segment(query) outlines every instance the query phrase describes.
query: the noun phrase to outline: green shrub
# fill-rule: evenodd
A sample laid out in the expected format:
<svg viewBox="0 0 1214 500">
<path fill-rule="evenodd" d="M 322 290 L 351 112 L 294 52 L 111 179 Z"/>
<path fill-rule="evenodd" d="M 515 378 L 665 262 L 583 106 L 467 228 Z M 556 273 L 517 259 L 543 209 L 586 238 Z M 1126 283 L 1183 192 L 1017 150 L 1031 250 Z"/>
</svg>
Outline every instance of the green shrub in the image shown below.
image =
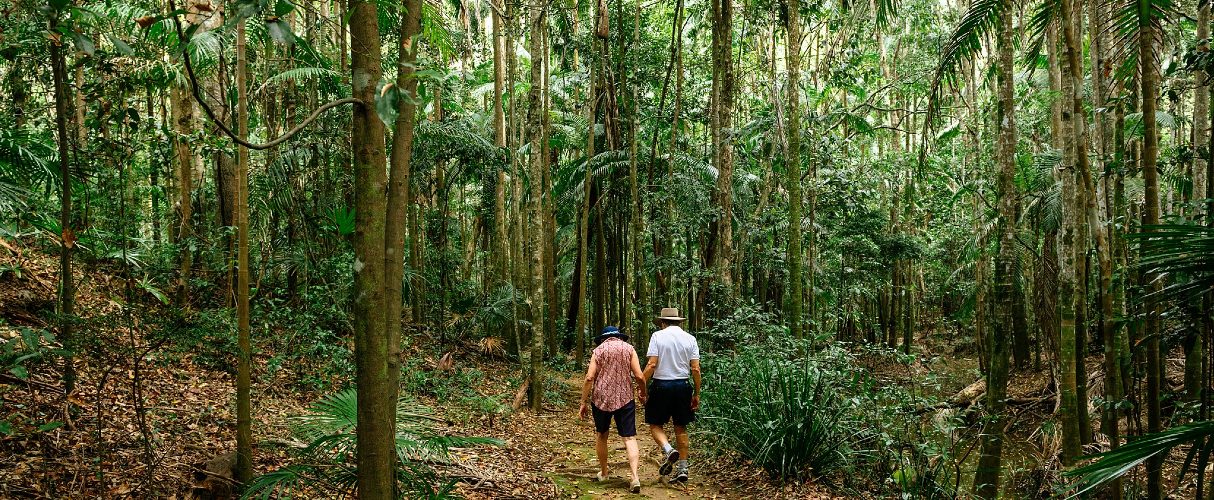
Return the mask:
<svg viewBox="0 0 1214 500">
<path fill-rule="evenodd" d="M 874 440 L 874 431 L 866 422 L 871 400 L 858 393 L 849 354 L 840 349 L 834 348 L 807 355 L 797 355 L 806 345 L 775 341 L 770 341 L 727 355 L 714 356 L 705 361 L 705 375 L 701 414 L 703 427 L 719 447 L 736 452 L 778 478 L 787 479 L 811 475 L 820 476 L 849 467 L 857 457 L 866 455 Z"/>
</svg>

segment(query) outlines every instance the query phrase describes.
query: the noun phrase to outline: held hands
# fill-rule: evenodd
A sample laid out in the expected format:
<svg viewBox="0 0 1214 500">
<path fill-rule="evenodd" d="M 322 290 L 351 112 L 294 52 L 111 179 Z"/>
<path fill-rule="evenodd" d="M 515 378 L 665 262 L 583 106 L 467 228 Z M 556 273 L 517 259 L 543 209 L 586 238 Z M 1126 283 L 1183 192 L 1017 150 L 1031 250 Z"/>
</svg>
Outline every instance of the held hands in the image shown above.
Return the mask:
<svg viewBox="0 0 1214 500">
<path fill-rule="evenodd" d="M 582 402 L 579 409 L 579 418 L 583 420 L 587 419 L 588 413 L 588 408 L 585 402 Z"/>
<path fill-rule="evenodd" d="M 693 394 L 691 401 L 691 407 L 692 411 L 698 411 L 700 404 L 700 398 L 698 394 Z"/>
</svg>

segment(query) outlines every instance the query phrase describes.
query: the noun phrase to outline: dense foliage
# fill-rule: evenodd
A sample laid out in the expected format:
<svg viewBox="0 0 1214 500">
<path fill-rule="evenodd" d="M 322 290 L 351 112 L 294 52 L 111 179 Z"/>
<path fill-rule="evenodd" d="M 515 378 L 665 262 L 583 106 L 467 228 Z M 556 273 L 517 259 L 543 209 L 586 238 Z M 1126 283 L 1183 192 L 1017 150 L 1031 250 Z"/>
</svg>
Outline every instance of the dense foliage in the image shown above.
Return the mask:
<svg viewBox="0 0 1214 500">
<path fill-rule="evenodd" d="M 68 401 L 88 396 L 101 423 L 106 385 L 129 384 L 148 475 L 137 493 L 155 495 L 152 428 L 146 424 L 141 371 L 188 363 L 233 377 L 236 481 L 265 489 L 310 477 L 317 491 L 378 497 L 410 484 L 449 484 L 391 445 L 412 419 L 393 410 L 408 397 L 433 398 L 467 421 L 506 414 L 524 402 L 536 413 L 566 392 L 556 373 L 583 368 L 593 332 L 619 324 L 643 352 L 655 310 L 679 306 L 707 356 L 703 430 L 723 456 L 746 459 L 781 482 L 873 474 L 843 486 L 882 495 L 1021 497 L 1076 491 L 1060 473 L 1082 464 L 1086 452 L 1106 452 L 1096 480 L 1108 496 L 1206 495 L 1209 421 L 1214 344 L 1211 109 L 1210 7 L 1205 1 L 975 0 L 971 2 L 747 0 L 608 1 L 42 0 L 14 2 L 0 18 L 0 280 L 0 364 L 7 386 L 52 387 Z M 344 439 L 304 449 L 297 465 L 254 481 L 257 387 L 330 396 L 316 412 L 342 418 L 302 440 Z M 81 415 L 49 417 L 21 410 L 0 416 L 3 436 L 41 436 Z M 494 373 L 450 365 L 461 352 L 495 364 L 514 387 L 490 395 L 474 388 Z M 79 487 L 95 495 L 114 489 L 113 463 L 98 458 Z M 1163 467 L 1165 454 L 1189 451 L 1181 470 Z M 41 272 L 54 256 L 58 276 Z"/>
</svg>

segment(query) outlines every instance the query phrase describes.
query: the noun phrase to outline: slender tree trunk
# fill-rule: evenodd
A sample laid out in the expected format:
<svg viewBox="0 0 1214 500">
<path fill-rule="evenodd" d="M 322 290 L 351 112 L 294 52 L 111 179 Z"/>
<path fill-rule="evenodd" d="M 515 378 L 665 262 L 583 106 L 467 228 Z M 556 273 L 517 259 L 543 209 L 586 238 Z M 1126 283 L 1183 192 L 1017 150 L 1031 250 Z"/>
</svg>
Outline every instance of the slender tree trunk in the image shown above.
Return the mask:
<svg viewBox="0 0 1214 500">
<path fill-rule="evenodd" d="M 193 259 L 192 241 L 193 231 L 192 217 L 193 167 L 194 162 L 193 153 L 190 148 L 188 136 L 194 132 L 194 105 L 189 95 L 189 91 L 179 86 L 174 86 L 171 91 L 171 96 L 174 125 L 174 144 L 176 164 L 178 193 L 177 214 L 179 218 L 177 225 L 176 240 L 179 256 L 176 295 L 176 304 L 182 308 L 189 308 L 189 282 Z"/>
<path fill-rule="evenodd" d="M 1077 285 L 1078 275 L 1082 270 L 1082 252 L 1076 250 L 1082 240 L 1081 218 L 1076 200 L 1078 190 L 1077 161 L 1076 118 L 1073 105 L 1076 96 L 1074 68 L 1069 62 L 1069 41 L 1073 32 L 1070 14 L 1070 0 L 1066 1 L 1060 23 L 1067 60 L 1061 66 L 1062 105 L 1061 112 L 1063 145 L 1060 172 L 1062 190 L 1061 207 L 1059 304 L 1060 308 L 1059 369 L 1059 380 L 1061 405 L 1059 413 L 1062 424 L 1062 463 L 1072 465 L 1082 452 L 1081 426 L 1079 422 L 1079 405 L 1087 403 L 1079 400 L 1078 362 L 1082 359 L 1077 348 L 1078 336 L 1083 334 L 1076 321 L 1077 309 L 1085 303 Z"/>
<path fill-rule="evenodd" d="M 643 244 L 645 229 L 643 216 L 644 206 L 639 187 L 638 166 L 639 116 L 639 94 L 640 82 L 635 82 L 633 88 L 630 143 L 631 149 L 629 169 L 629 180 L 630 198 L 633 202 L 631 217 L 631 234 L 629 240 L 631 245 L 636 312 L 639 321 L 633 323 L 630 318 L 623 318 L 626 327 L 636 327 L 633 333 L 635 337 L 634 344 L 644 351 L 648 343 L 648 330 L 644 325 L 644 318 L 651 313 L 648 297 L 646 275 L 644 268 Z M 634 21 L 633 46 L 640 46 L 641 2 L 637 2 Z"/>
<path fill-rule="evenodd" d="M 494 258 L 495 286 L 503 286 L 509 283 L 509 271 L 510 249 L 508 231 L 508 219 L 506 200 L 507 177 L 505 168 L 496 172 L 494 207 Z M 493 8 L 492 21 L 494 85 L 493 120 L 494 130 L 494 144 L 500 148 L 506 148 L 507 144 L 506 122 L 504 110 L 505 64 L 505 36 L 502 25 L 504 20 L 498 13 L 498 8 Z"/>
<path fill-rule="evenodd" d="M 530 144 L 530 169 L 528 177 L 530 196 L 527 218 L 532 245 L 531 278 L 532 291 L 529 300 L 532 337 L 529 372 L 530 382 L 530 408 L 534 411 L 541 411 L 543 390 L 542 361 L 544 345 L 545 283 L 543 266 L 544 262 L 543 172 L 545 160 L 543 156 L 543 97 L 543 33 L 546 27 L 546 7 L 537 1 L 529 5 L 531 67 L 530 72 L 531 88 L 529 94 L 528 124 Z"/>
<path fill-rule="evenodd" d="M 786 59 L 788 71 L 788 104 L 785 130 L 788 137 L 787 170 L 787 188 L 789 200 L 788 219 L 788 247 L 789 285 L 787 319 L 791 336 L 797 338 L 804 338 L 803 313 L 801 226 L 801 156 L 800 147 L 801 109 L 799 101 L 801 29 L 799 17 L 800 0 L 788 0 Z"/>
<path fill-rule="evenodd" d="M 1002 0 L 1003 12 L 1000 18 L 1000 32 L 997 53 L 998 119 L 999 126 L 998 147 L 998 174 L 1000 246 L 994 274 L 995 317 L 988 347 L 990 363 L 987 379 L 986 407 L 989 413 L 981 437 L 981 452 L 974 482 L 975 494 L 978 498 L 991 499 L 998 497 L 1003 441 L 1004 437 L 1010 335 L 1013 325 L 1014 305 L 1015 235 L 1018 198 L 1014 182 L 1016 169 L 1015 156 L 1017 138 L 1014 113 L 1013 50 L 1012 24 L 1014 13 L 1013 0 Z"/>
<path fill-rule="evenodd" d="M 1192 138 L 1194 154 L 1192 181 L 1192 198 L 1200 199 L 1205 196 L 1206 171 L 1208 157 L 1210 116 L 1209 111 L 1209 86 L 1205 84 L 1208 76 L 1203 70 L 1196 70 L 1194 74 L 1194 98 Z M 1185 349 L 1184 382 L 1184 399 L 1191 402 L 1201 400 L 1204 347 L 1202 329 L 1198 327 L 1183 344 Z M 1199 42 L 1210 38 L 1210 5 L 1204 1 L 1199 8 L 1196 38 Z M 1194 220 L 1198 218 L 1201 211 L 1198 207 L 1194 212 Z M 1203 43 L 1198 49 L 1208 50 L 1208 43 Z"/>
<path fill-rule="evenodd" d="M 726 304 L 733 294 L 732 263 L 733 240 L 732 233 L 733 173 L 732 124 L 735 86 L 732 53 L 733 19 L 733 0 L 712 0 L 714 38 L 713 74 L 717 76 L 713 83 L 715 87 L 713 113 L 714 160 L 717 171 L 716 187 L 713 193 L 714 205 L 720 212 L 710 224 L 710 242 L 707 248 L 708 265 L 717 284 L 721 286 Z M 709 293 L 706 287 L 701 293 L 701 300 L 705 300 Z M 726 312 L 718 311 L 712 315 L 717 316 Z"/>
<path fill-rule="evenodd" d="M 73 254 L 75 246 L 75 236 L 72 227 L 73 208 L 72 203 L 72 186 L 71 151 L 75 147 L 68 131 L 68 125 L 72 118 L 69 91 L 67 87 L 66 59 L 59 41 L 53 39 L 49 41 L 54 91 L 55 121 L 59 163 L 60 189 L 60 224 L 62 232 L 60 236 L 60 270 L 59 305 L 60 326 L 59 337 L 65 351 L 63 373 L 64 393 L 70 395 L 74 390 L 77 377 L 74 360 L 75 340 L 74 330 L 75 314 L 75 285 L 73 277 Z M 58 28 L 61 12 L 56 11 L 51 14 L 49 30 L 54 33 Z"/>
<path fill-rule="evenodd" d="M 586 303 L 588 255 L 591 196 L 593 180 L 591 160 L 595 154 L 595 131 L 597 99 L 597 65 L 594 61 L 594 51 L 589 51 L 588 65 L 590 72 L 587 106 L 587 121 L 588 125 L 585 155 L 586 162 L 583 180 L 583 202 L 579 210 L 578 223 L 578 245 L 575 269 L 576 275 L 576 322 L 574 330 L 576 337 L 576 359 L 580 367 L 585 357 L 587 334 L 585 330 L 587 319 Z"/>
<path fill-rule="evenodd" d="M 404 17 L 400 26 L 396 84 L 399 93 L 388 176 L 385 222 L 384 276 L 385 334 L 387 345 L 387 379 L 390 386 L 390 401 L 394 402 L 398 399 L 401 358 L 401 332 L 404 301 L 403 297 L 407 217 L 411 202 L 411 161 L 416 120 L 416 100 L 417 80 L 414 76 L 418 50 L 415 38 L 420 32 L 421 0 L 404 0 Z M 396 413 L 394 408 L 389 414 L 388 427 L 395 430 Z M 414 246 L 419 239 L 416 234 L 410 234 Z"/>
<path fill-rule="evenodd" d="M 556 241 L 555 203 L 552 185 L 552 164 L 560 162 L 552 157 L 560 155 L 550 146 L 551 112 L 550 74 L 551 51 L 549 30 L 545 24 L 542 40 L 543 44 L 542 55 L 543 70 L 542 117 L 542 151 L 543 207 L 542 220 L 543 224 L 544 262 L 542 267 L 544 274 L 544 292 L 546 311 L 544 324 L 544 334 L 548 348 L 546 356 L 553 356 L 558 352 L 559 342 L 556 325 L 559 314 L 559 294 L 556 283 L 556 260 L 557 256 Z"/>
<path fill-rule="evenodd" d="M 349 0 L 352 94 L 363 102 L 353 108 L 353 162 L 355 173 L 356 230 L 355 235 L 355 288 L 354 307 L 356 380 L 358 393 L 357 428 L 358 493 L 361 499 L 389 499 L 395 496 L 395 457 L 393 415 L 395 411 L 395 381 L 391 376 L 389 338 L 386 330 L 387 308 L 385 293 L 386 204 L 387 184 L 384 125 L 375 112 L 376 86 L 382 75 L 380 38 L 375 4 L 366 0 Z"/>
<path fill-rule="evenodd" d="M 235 205 L 237 233 L 237 251 L 236 304 L 237 309 L 239 354 L 237 376 L 237 460 L 234 477 L 240 484 L 248 484 L 253 475 L 251 399 L 251 347 L 249 295 L 249 235 L 248 180 L 249 153 L 247 147 L 237 145 L 237 157 Z M 237 29 L 237 74 L 236 78 L 237 94 L 237 132 L 242 140 L 248 139 L 247 60 L 246 49 L 245 20 L 240 20 Z"/>
<path fill-rule="evenodd" d="M 1147 226 L 1160 224 L 1160 191 L 1157 165 L 1159 142 L 1156 116 L 1159 81 L 1159 70 L 1156 58 L 1157 45 L 1156 26 L 1151 11 L 1151 3 L 1146 0 L 1138 0 L 1139 34 L 1139 47 L 1138 60 L 1140 65 L 1141 85 L 1143 140 L 1141 167 L 1143 176 L 1145 195 L 1142 223 Z M 1146 349 L 1147 372 L 1146 379 L 1147 387 L 1146 402 L 1148 417 L 1148 432 L 1154 433 L 1162 431 L 1161 410 L 1161 356 L 1159 335 L 1161 307 L 1157 304 L 1147 304 L 1144 338 L 1147 344 Z M 1148 484 L 1147 493 L 1149 499 L 1156 500 L 1163 497 L 1162 469 L 1163 455 L 1158 455 L 1147 461 Z M 1161 289 L 1159 277 L 1152 273 L 1145 277 L 1153 290 Z"/>
</svg>

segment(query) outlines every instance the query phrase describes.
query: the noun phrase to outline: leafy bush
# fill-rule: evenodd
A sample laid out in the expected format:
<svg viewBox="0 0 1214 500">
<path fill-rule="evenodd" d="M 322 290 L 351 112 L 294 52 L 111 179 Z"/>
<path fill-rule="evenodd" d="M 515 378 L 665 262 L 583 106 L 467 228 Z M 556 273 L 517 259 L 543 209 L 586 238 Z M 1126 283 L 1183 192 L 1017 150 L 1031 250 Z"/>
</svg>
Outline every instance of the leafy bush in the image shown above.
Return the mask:
<svg viewBox="0 0 1214 500">
<path fill-rule="evenodd" d="M 781 320 L 774 314 L 765 310 L 757 304 L 752 302 L 739 304 L 729 316 L 719 320 L 709 328 L 696 333 L 702 349 L 706 351 L 715 348 L 731 348 L 736 345 L 747 345 L 783 336 L 787 331 Z"/>
<path fill-rule="evenodd" d="M 706 368 L 701 416 L 705 428 L 719 447 L 733 451 L 781 479 L 825 474 L 847 468 L 872 447 L 874 435 L 865 418 L 872 401 L 855 390 L 857 380 L 853 377 L 850 356 L 841 349 L 833 348 L 806 355 L 797 355 L 806 344 L 770 341 L 728 355 L 714 356 L 704 362 Z"/>
<path fill-rule="evenodd" d="M 51 332 L 45 330 L 29 328 L 21 328 L 19 337 L 8 339 L 0 339 L 0 370 L 22 379 L 28 378 L 30 365 L 34 364 L 46 358 L 60 354 L 59 350 L 47 347 L 56 340 Z"/>
<path fill-rule="evenodd" d="M 294 452 L 294 463 L 254 479 L 245 493 L 245 498 L 291 498 L 306 493 L 314 497 L 334 498 L 351 496 L 357 484 L 357 464 L 355 460 L 357 411 L 357 389 L 349 388 L 322 399 L 314 404 L 308 414 L 294 418 L 296 436 L 308 444 Z M 437 427 L 440 422 L 427 407 L 403 398 L 398 401 L 395 446 L 400 465 L 397 469 L 398 490 L 406 498 L 451 498 L 455 482 L 442 478 L 429 464 L 446 462 L 449 448 L 479 445 L 500 445 L 500 441 L 487 438 L 449 436 L 442 434 Z"/>
</svg>

